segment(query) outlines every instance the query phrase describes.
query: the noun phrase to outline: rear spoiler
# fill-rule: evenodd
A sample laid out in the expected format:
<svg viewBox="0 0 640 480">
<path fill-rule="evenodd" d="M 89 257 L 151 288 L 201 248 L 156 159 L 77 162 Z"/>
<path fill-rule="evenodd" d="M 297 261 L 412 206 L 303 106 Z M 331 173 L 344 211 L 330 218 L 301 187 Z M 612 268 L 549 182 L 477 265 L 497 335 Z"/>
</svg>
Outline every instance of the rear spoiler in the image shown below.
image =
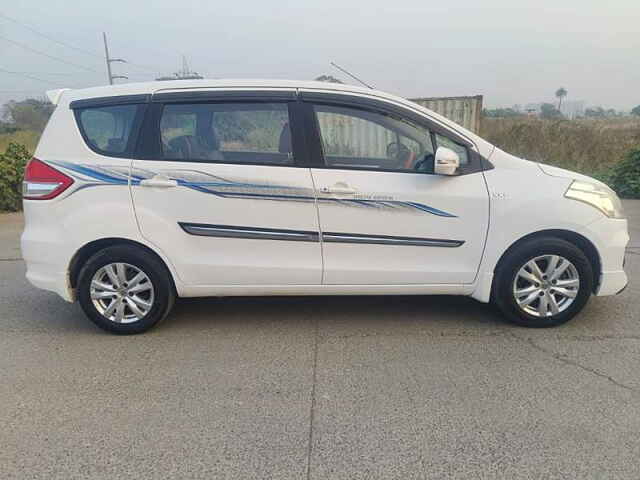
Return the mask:
<svg viewBox="0 0 640 480">
<path fill-rule="evenodd" d="M 70 91 L 72 89 L 66 88 L 61 88 L 63 89 L 58 89 L 46 91 L 46 94 L 49 99 L 53 105 L 57 105 L 62 96 L 66 91 Z"/>
</svg>

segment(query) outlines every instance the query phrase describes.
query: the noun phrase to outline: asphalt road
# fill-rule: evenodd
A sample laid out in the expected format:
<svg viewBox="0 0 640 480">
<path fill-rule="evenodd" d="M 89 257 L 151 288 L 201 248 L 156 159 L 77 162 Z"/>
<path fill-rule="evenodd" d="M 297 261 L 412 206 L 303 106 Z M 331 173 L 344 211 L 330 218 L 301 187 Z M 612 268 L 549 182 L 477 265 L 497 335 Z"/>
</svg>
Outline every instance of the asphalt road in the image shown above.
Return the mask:
<svg viewBox="0 0 640 480">
<path fill-rule="evenodd" d="M 27 285 L 17 243 L 22 221 L 19 215 L 0 216 L 0 479 L 142 478 L 317 479 L 510 478 L 640 478 L 640 201 L 624 203 L 632 223 L 632 239 L 626 263 L 632 284 L 618 297 L 593 298 L 583 313 L 570 324 L 554 329 L 532 330 L 506 325 L 490 308 L 463 297 L 365 297 L 201 299 L 179 301 L 172 317 L 148 334 L 123 338 L 103 333 L 85 319 L 79 307 Z"/>
</svg>

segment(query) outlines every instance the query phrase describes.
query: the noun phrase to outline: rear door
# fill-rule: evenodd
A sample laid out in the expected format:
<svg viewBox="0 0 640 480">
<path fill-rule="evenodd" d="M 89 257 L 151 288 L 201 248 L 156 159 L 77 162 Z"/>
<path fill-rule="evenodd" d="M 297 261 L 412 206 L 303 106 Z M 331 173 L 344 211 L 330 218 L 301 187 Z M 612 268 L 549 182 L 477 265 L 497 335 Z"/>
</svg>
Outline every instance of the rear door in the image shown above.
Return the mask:
<svg viewBox="0 0 640 480">
<path fill-rule="evenodd" d="M 479 157 L 470 143 L 437 125 L 430 125 L 421 119 L 387 107 L 383 102 L 364 101 L 344 95 L 303 92 L 302 97 L 305 101 L 310 138 L 315 139 L 319 166 L 311 169 L 318 196 L 318 204 L 323 246 L 325 284 L 466 284 L 474 281 L 482 255 L 488 226 L 489 202 Z M 433 175 L 434 152 L 439 145 L 457 150 L 463 164 L 457 176 Z"/>
<path fill-rule="evenodd" d="M 304 143 L 295 126 L 296 104 L 294 92 L 235 92 L 218 93 L 196 92 L 155 94 L 146 117 L 138 153 L 132 169 L 132 196 L 142 235 L 166 254 L 173 263 L 182 282 L 189 285 L 258 285 L 317 284 L 321 282 L 321 256 L 313 186 L 309 168 L 304 167 Z"/>
</svg>

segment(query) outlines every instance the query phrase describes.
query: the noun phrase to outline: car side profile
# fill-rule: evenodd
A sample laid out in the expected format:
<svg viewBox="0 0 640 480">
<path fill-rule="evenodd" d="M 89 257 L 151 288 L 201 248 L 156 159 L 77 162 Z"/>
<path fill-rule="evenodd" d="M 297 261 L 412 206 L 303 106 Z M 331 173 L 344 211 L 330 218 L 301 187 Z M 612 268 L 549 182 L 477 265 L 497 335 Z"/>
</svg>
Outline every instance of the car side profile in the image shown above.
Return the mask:
<svg viewBox="0 0 640 480">
<path fill-rule="evenodd" d="M 527 327 L 556 326 L 574 317 L 593 295 L 616 295 L 628 284 L 623 265 L 628 232 L 618 196 L 604 184 L 586 176 L 514 157 L 443 117 L 405 99 L 374 90 L 319 82 L 199 80 L 145 83 L 48 92 L 56 108 L 25 171 L 24 194 L 25 229 L 21 239 L 28 281 L 71 302 L 78 300 L 86 315 L 101 328 L 122 334 L 144 332 L 168 315 L 176 297 L 273 295 L 416 294 L 464 295 L 495 304 L 507 319 Z"/>
</svg>

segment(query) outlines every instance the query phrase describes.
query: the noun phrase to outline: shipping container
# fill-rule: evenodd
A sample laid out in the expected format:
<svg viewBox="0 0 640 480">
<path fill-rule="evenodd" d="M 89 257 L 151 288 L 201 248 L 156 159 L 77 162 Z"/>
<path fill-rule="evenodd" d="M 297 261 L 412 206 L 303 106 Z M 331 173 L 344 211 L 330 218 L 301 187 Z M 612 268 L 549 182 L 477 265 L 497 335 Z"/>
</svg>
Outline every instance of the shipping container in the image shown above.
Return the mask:
<svg viewBox="0 0 640 480">
<path fill-rule="evenodd" d="M 474 96 L 450 97 L 438 97 L 414 98 L 409 100 L 435 112 L 457 123 L 467 129 L 475 133 L 479 133 L 483 100 L 483 95 L 478 95 Z"/>
</svg>

